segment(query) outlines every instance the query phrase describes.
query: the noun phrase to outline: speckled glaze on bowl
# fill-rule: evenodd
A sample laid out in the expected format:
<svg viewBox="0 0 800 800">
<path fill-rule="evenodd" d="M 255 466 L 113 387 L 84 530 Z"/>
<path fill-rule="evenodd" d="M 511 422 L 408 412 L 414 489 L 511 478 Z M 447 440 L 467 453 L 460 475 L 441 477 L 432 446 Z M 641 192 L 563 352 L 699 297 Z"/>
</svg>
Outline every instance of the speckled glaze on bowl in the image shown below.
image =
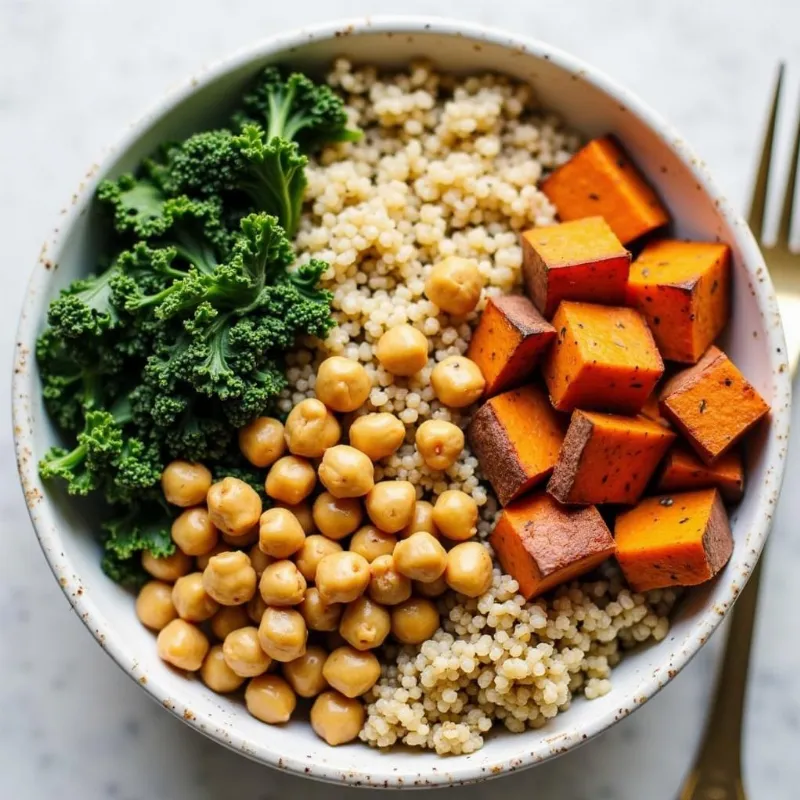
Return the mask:
<svg viewBox="0 0 800 800">
<path fill-rule="evenodd" d="M 596 70 L 543 43 L 475 25 L 430 18 L 389 17 L 333 23 L 272 37 L 211 67 L 160 103 L 151 114 L 131 128 L 101 166 L 94 165 L 61 217 L 51 239 L 44 246 L 32 278 L 20 320 L 14 360 L 13 393 L 14 432 L 20 477 L 33 524 L 48 562 L 75 611 L 113 659 L 158 702 L 201 733 L 263 764 L 322 780 L 377 787 L 417 787 L 466 783 L 528 767 L 569 751 L 624 718 L 666 684 L 686 665 L 722 620 L 743 587 L 765 543 L 782 480 L 788 432 L 791 387 L 782 330 L 772 287 L 759 251 L 749 229 L 719 193 L 702 164 L 675 131 L 636 98 Z M 691 592 L 682 605 L 667 639 L 632 654 L 613 672 L 613 692 L 592 702 L 581 699 L 542 729 L 515 735 L 497 731 L 475 755 L 443 758 L 401 748 L 384 754 L 360 744 L 328 748 L 301 719 L 284 727 L 268 727 L 249 716 L 241 703 L 212 694 L 198 680 L 188 679 L 159 662 L 153 636 L 136 621 L 131 596 L 102 575 L 88 509 L 38 479 L 36 463 L 57 436 L 43 411 L 33 351 L 50 299 L 91 264 L 100 242 L 91 198 L 98 180 L 130 169 L 158 143 L 215 123 L 248 79 L 264 64 L 278 60 L 308 69 L 319 69 L 339 55 L 390 67 L 423 55 L 445 70 L 497 70 L 531 83 L 542 102 L 587 136 L 610 132 L 617 134 L 658 189 L 672 213 L 677 235 L 729 242 L 734 254 L 733 320 L 724 345 L 744 373 L 771 404 L 774 412 L 750 446 L 747 496 L 732 516 L 736 544 L 732 561 L 717 581 Z"/>
</svg>

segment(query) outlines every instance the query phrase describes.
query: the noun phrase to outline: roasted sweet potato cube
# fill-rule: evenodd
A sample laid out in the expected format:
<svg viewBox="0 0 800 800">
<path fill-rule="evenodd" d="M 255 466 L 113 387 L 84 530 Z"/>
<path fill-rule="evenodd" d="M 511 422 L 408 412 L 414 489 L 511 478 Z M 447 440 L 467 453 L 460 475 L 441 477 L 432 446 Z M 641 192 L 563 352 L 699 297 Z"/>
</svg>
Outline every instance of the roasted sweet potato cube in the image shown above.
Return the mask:
<svg viewBox="0 0 800 800">
<path fill-rule="evenodd" d="M 636 414 L 640 411 L 662 374 L 664 367 L 652 336 L 642 316 L 634 309 L 564 301 L 552 321 L 558 336 L 543 361 L 542 371 L 554 407 L 561 411 L 571 411 L 577 408 Z"/>
<path fill-rule="evenodd" d="M 661 412 L 684 434 L 691 445 L 706 464 L 712 464 L 769 412 L 769 406 L 724 353 L 713 345 L 695 365 L 682 370 L 665 383 L 660 395 Z"/>
<path fill-rule="evenodd" d="M 562 222 L 601 215 L 624 245 L 642 236 L 667 224 L 669 220 L 668 214 L 653 190 L 616 141 L 610 136 L 591 141 L 562 166 L 556 170 L 543 182 L 541 189 L 555 206 Z"/>
<path fill-rule="evenodd" d="M 675 586 L 690 586 L 702 583 L 714 577 L 729 560 L 734 545 L 728 518 L 720 495 L 716 489 L 704 490 L 646 498 L 634 508 L 618 516 L 615 525 L 617 559 L 628 583 L 636 592 Z"/>
<path fill-rule="evenodd" d="M 486 381 L 485 396 L 489 397 L 523 383 L 530 377 L 542 354 L 555 338 L 555 330 L 528 299 L 522 296 L 508 295 L 489 299 L 471 340 L 467 356 L 478 365 Z"/>
<path fill-rule="evenodd" d="M 716 487 L 726 502 L 738 502 L 744 494 L 744 472 L 741 454 L 735 449 L 726 452 L 710 466 L 703 463 L 696 454 L 679 442 L 668 452 L 656 484 L 656 490 L 660 492 L 671 492 Z"/>
<path fill-rule="evenodd" d="M 719 243 L 662 240 L 649 244 L 632 265 L 628 284 L 626 304 L 639 310 L 647 320 L 663 358 L 684 363 L 696 363 L 708 347 L 722 331 L 728 319 L 730 303 L 730 251 L 727 245 Z"/>
<path fill-rule="evenodd" d="M 539 493 L 518 500 L 504 509 L 490 537 L 490 542 L 504 571 L 518 581 L 520 593 L 528 600 L 559 585 L 574 579 L 596 567 L 615 553 L 615 544 L 608 528 L 596 508 L 590 507 L 577 509 L 564 507 L 547 494 Z"/>
<path fill-rule="evenodd" d="M 546 490 L 559 501 L 566 504 L 589 505 L 608 503 L 632 505 L 638 501 L 661 460 L 675 438 L 675 434 L 643 416 L 629 417 L 577 410 L 573 414 L 559 457 Z"/>
<path fill-rule="evenodd" d="M 527 294 L 545 316 L 550 319 L 562 300 L 573 300 L 615 305 L 624 305 L 631 257 L 604 219 L 598 216 L 555 225 L 530 229 L 522 234 L 523 260 L 523 275 Z"/>
<path fill-rule="evenodd" d="M 534 384 L 500 394 L 489 400 L 475 413 L 468 429 L 469 442 L 483 473 L 490 482 L 501 505 L 507 504 L 549 477 L 556 461 L 563 440 L 566 422 L 551 406 L 544 390 Z"/>
</svg>

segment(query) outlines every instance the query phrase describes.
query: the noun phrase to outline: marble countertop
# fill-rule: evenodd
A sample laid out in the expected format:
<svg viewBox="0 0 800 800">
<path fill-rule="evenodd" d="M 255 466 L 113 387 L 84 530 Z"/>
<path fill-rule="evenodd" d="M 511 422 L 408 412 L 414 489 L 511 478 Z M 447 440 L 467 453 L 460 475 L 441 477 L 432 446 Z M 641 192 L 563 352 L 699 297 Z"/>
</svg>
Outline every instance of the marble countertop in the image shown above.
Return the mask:
<svg viewBox="0 0 800 800">
<path fill-rule="evenodd" d="M 0 295 L 0 326 L 8 376 L 16 318 L 28 270 L 55 215 L 88 165 L 119 132 L 165 90 L 202 64 L 262 35 L 334 17 L 402 11 L 466 17 L 544 38 L 599 66 L 653 104 L 678 127 L 709 164 L 725 191 L 742 207 L 746 201 L 776 60 L 789 57 L 793 85 L 800 74 L 800 4 L 779 0 L 681 0 L 646 4 L 636 0 L 544 0 L 501 4 L 440 0 L 345 0 L 335 5 L 314 0 L 283 4 L 249 0 L 138 0 L 134 4 L 95 0 L 0 0 L 0 202 L 6 282 Z M 0 512 L 4 547 L 0 575 L 0 797 L 30 800 L 53 796 L 127 800 L 304 797 L 356 798 L 355 790 L 334 789 L 263 768 L 204 739 L 151 703 L 105 656 L 69 609 L 42 557 L 26 515 L 13 460 L 10 425 L 0 428 Z M 561 800 L 671 800 L 691 760 L 700 734 L 720 644 L 719 635 L 668 688 L 632 717 L 577 752 L 525 774 L 459 790 L 463 799 L 557 797 Z M 796 797 L 800 774 L 797 744 L 800 737 L 799 615 L 785 605 L 800 566 L 800 542 L 790 520 L 800 517 L 800 493 L 791 490 L 800 475 L 800 449 L 795 447 L 768 560 L 747 719 L 745 770 L 751 799 L 784 800 Z M 0 391 L 0 419 L 9 420 L 9 388 Z"/>
</svg>

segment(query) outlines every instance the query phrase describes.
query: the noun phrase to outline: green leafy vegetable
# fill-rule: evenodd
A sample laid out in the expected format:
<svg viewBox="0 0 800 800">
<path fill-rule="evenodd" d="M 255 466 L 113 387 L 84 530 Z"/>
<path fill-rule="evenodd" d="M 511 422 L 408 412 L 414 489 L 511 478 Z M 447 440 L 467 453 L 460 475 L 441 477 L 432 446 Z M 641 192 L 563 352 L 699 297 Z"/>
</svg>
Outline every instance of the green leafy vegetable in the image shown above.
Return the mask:
<svg viewBox="0 0 800 800">
<path fill-rule="evenodd" d="M 263 476 L 244 463 L 237 446 L 237 428 L 266 413 L 275 413 L 274 403 L 285 386 L 285 355 L 302 336 L 324 337 L 333 325 L 330 293 L 318 287 L 328 264 L 313 260 L 298 267 L 291 240 L 299 225 L 306 180 L 307 154 L 327 143 L 356 140 L 361 132 L 349 129 L 343 103 L 329 88 L 270 66 L 260 75 L 227 125 L 164 146 L 136 172 L 101 182 L 96 195 L 110 222 L 111 242 L 94 273 L 71 284 L 50 304 L 47 327 L 36 345 L 46 411 L 72 444 L 51 449 L 39 463 L 44 480 L 61 480 L 72 495 L 101 494 L 110 511 L 102 532 L 104 571 L 120 583 L 136 586 L 146 579 L 138 558 L 143 550 L 162 557 L 175 551 L 170 536 L 171 514 L 159 492 L 162 467 L 175 457 L 205 462 L 216 476 L 237 475 L 263 493 Z"/>
</svg>

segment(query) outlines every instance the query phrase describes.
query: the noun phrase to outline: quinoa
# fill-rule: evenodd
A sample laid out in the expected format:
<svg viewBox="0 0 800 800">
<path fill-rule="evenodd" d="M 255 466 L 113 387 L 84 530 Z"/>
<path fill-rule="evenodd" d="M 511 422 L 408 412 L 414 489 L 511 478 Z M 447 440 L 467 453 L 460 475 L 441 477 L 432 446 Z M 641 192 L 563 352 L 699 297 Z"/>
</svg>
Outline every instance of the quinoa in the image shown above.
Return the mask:
<svg viewBox="0 0 800 800">
<path fill-rule="evenodd" d="M 472 496 L 482 512 L 477 535 L 486 540 L 499 508 L 468 447 L 444 473 L 427 467 L 414 446 L 414 431 L 425 419 L 445 419 L 465 428 L 473 409 L 449 409 L 436 400 L 429 380 L 435 364 L 448 356 L 466 354 L 472 331 L 489 297 L 519 291 L 521 280 L 520 230 L 556 222 L 555 209 L 536 186 L 545 174 L 568 160 L 580 142 L 553 117 L 538 109 L 527 85 L 493 73 L 461 77 L 438 73 L 426 63 L 412 63 L 406 71 L 386 75 L 369 66 L 356 69 L 340 58 L 327 79 L 343 95 L 353 122 L 365 130 L 361 141 L 327 147 L 308 168 L 307 204 L 296 242 L 302 259 L 320 258 L 331 264 L 321 283 L 333 292 L 333 315 L 337 324 L 324 342 L 307 340 L 289 357 L 288 386 L 279 403 L 283 413 L 314 392 L 316 368 L 329 355 L 342 355 L 364 364 L 373 387 L 361 413 L 392 412 L 407 426 L 406 443 L 393 455 L 375 465 L 375 481 L 393 478 L 412 481 L 420 498 L 434 500 L 443 491 L 456 488 Z M 676 592 L 631 593 L 615 566 L 605 565 L 598 580 L 575 582 L 529 604 L 519 593 L 516 581 L 495 568 L 491 589 L 475 600 L 448 591 L 439 601 L 443 627 L 420 646 L 384 647 L 382 676 L 367 696 L 367 719 L 360 736 L 367 744 L 385 748 L 399 741 L 445 754 L 474 753 L 497 721 L 513 732 L 540 727 L 569 705 L 577 692 L 592 700 L 610 691 L 609 674 L 626 647 L 665 637 Z M 475 260 L 485 284 L 480 304 L 466 317 L 450 318 L 424 295 L 424 284 L 432 265 L 452 254 Z M 381 334 L 400 324 L 412 324 L 428 337 L 431 347 L 427 366 L 411 378 L 394 377 L 380 366 L 374 353 Z"/>
</svg>

